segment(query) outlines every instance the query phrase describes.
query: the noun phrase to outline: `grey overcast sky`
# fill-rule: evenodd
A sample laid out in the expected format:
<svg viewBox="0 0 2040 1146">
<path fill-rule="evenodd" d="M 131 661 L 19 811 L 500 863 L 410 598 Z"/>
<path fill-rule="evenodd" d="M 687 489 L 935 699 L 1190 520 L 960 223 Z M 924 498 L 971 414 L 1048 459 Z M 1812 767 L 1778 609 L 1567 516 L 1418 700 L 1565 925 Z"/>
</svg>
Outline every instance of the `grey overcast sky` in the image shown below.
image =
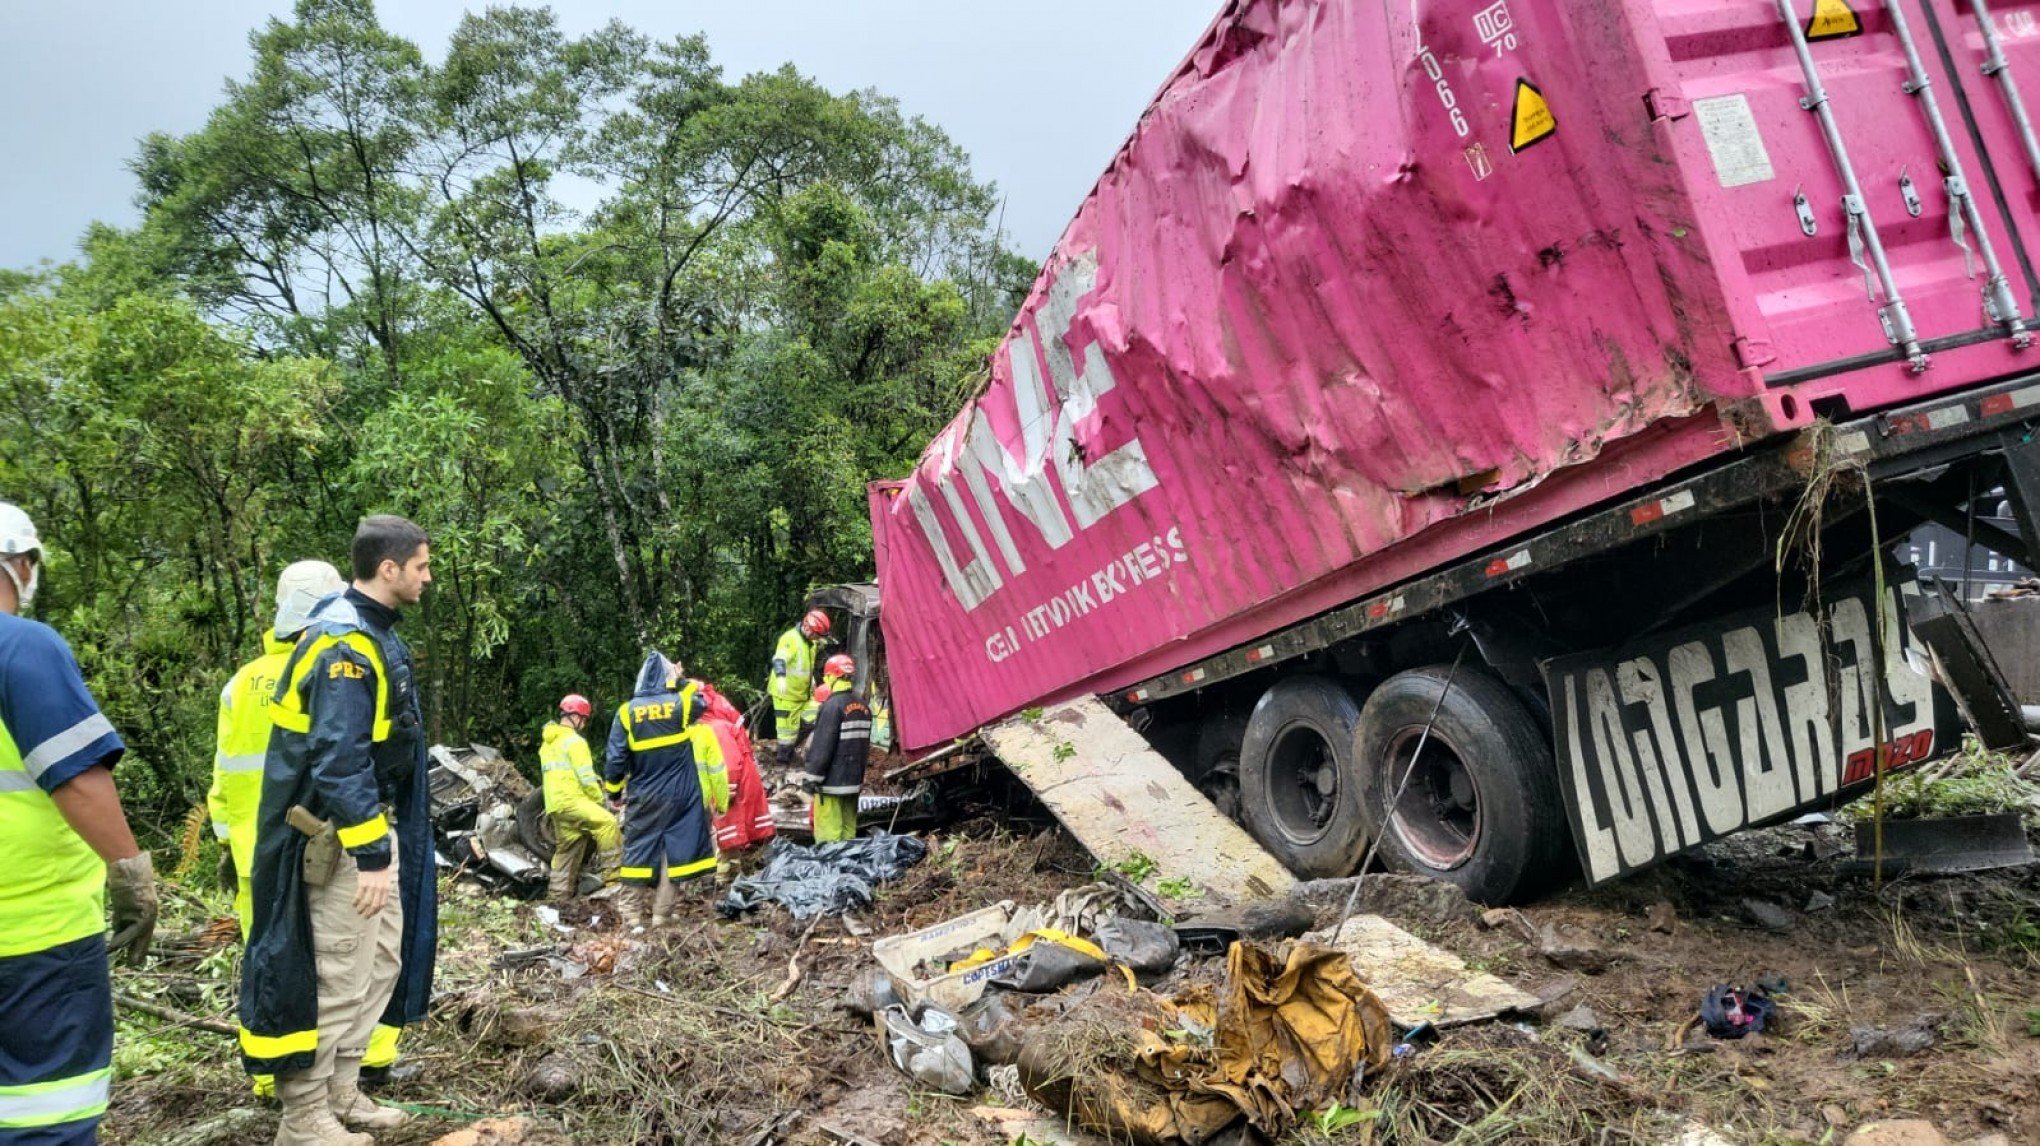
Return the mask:
<svg viewBox="0 0 2040 1146">
<path fill-rule="evenodd" d="M 979 177 L 995 181 L 1006 196 L 1005 225 L 1018 249 L 1043 258 L 1156 89 L 1220 6 L 1219 0 L 1035 0 L 1023 5 L 924 0 L 553 0 L 567 32 L 578 35 L 614 17 L 655 38 L 703 31 L 717 63 L 732 77 L 791 63 L 835 91 L 874 87 L 945 130 L 970 154 Z M 0 0 L 0 138 L 0 268 L 71 258 L 88 222 L 134 223 L 133 182 L 125 166 L 139 138 L 151 131 L 189 132 L 201 126 L 227 79 L 248 74 L 250 30 L 291 10 L 291 0 Z M 380 0 L 382 21 L 436 60 L 462 12 L 486 0 Z"/>
</svg>

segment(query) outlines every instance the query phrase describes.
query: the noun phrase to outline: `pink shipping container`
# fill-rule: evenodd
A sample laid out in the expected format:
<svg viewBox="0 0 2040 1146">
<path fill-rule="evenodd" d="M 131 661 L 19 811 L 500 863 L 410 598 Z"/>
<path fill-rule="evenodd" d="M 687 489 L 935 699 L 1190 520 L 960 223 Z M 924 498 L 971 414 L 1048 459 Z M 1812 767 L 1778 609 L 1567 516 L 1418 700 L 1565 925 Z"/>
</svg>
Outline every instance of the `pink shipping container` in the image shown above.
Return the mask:
<svg viewBox="0 0 2040 1146">
<path fill-rule="evenodd" d="M 1240 0 L 1228 6 L 1156 98 L 1055 249 L 978 397 L 927 450 L 911 479 L 875 491 L 873 508 L 900 731 L 909 746 L 935 743 L 1042 700 L 1124 687 L 1820 415 L 1860 413 L 2030 369 L 2040 199 L 2033 158 L 2009 102 L 2021 79 L 2040 84 L 2040 4 L 1999 3 L 1994 27 L 1971 0 L 1788 0 L 1793 24 L 1768 0 L 1426 0 L 1392 6 L 1349 0 Z M 1811 112 L 1800 43 L 1828 100 Z M 1914 95 L 1900 21 L 1928 87 Z M 1822 133 L 1831 116 L 1850 175 Z M 1939 146 L 1925 93 L 1932 93 L 1948 147 Z"/>
</svg>

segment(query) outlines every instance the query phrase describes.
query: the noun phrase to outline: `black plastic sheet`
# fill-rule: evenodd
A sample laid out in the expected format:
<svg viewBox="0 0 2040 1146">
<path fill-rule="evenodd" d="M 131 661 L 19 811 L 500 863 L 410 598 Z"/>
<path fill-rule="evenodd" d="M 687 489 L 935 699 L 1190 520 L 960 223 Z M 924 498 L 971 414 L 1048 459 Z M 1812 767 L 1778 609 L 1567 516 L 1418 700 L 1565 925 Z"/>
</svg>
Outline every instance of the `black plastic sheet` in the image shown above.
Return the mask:
<svg viewBox="0 0 2040 1146">
<path fill-rule="evenodd" d="M 716 907 L 721 914 L 732 919 L 771 901 L 782 904 L 796 920 L 844 912 L 870 905 L 877 885 L 896 879 L 925 857 L 928 845 L 916 837 L 877 832 L 865 838 L 817 845 L 797 845 L 783 840 L 775 841 L 765 867 L 754 875 L 738 880 Z"/>
</svg>

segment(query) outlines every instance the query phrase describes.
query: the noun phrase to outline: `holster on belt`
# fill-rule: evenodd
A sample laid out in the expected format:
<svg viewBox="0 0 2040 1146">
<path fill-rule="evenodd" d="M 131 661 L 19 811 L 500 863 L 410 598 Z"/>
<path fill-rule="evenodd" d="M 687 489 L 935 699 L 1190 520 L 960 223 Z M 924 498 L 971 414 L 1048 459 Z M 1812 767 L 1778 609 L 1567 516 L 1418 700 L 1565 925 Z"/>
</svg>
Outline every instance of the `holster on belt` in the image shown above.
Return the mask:
<svg viewBox="0 0 2040 1146">
<path fill-rule="evenodd" d="M 336 830 L 330 822 L 318 819 L 301 805 L 294 805 L 286 812 L 286 821 L 291 827 L 307 837 L 303 860 L 303 878 L 308 886 L 323 886 L 331 879 L 337 867 L 342 850 L 338 842 Z"/>
</svg>

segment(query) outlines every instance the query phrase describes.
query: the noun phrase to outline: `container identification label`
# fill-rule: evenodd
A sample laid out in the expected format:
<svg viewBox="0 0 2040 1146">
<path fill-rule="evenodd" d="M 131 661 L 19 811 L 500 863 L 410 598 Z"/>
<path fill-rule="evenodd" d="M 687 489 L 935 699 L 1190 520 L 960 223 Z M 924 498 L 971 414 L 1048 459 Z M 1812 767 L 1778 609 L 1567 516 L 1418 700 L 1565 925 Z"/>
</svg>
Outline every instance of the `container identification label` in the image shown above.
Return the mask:
<svg viewBox="0 0 2040 1146">
<path fill-rule="evenodd" d="M 1775 178 L 1775 172 L 1746 95 L 1741 92 L 1727 95 L 1694 100 L 1692 106 L 1721 186 L 1731 188 L 1769 181 Z"/>
</svg>

